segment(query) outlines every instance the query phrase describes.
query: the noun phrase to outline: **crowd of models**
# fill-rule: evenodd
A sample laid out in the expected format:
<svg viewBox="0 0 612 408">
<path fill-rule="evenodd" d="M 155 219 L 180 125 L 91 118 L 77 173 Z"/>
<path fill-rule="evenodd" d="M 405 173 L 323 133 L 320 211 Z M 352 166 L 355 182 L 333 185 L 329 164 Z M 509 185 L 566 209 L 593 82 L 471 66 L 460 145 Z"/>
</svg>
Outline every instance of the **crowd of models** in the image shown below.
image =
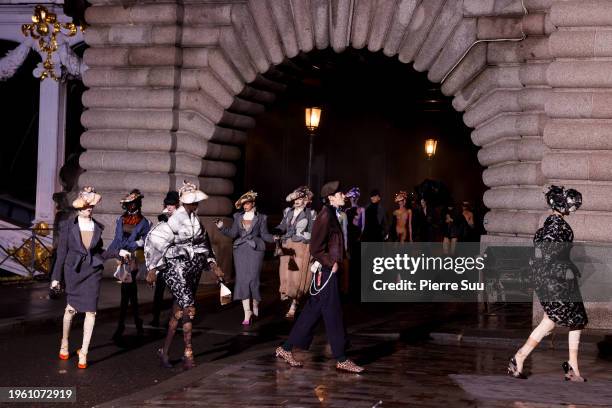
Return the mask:
<svg viewBox="0 0 612 408">
<path fill-rule="evenodd" d="M 426 200 L 418 201 L 402 190 L 393 197 L 397 206 L 389 226 L 378 190 L 371 191 L 369 206 L 359 207 L 360 189 L 354 187 L 345 192 L 337 180 L 324 184 L 320 192 L 322 207 L 318 213 L 311 207 L 314 194 L 307 186 L 298 187 L 285 198 L 289 206 L 283 211 L 282 220 L 271 235 L 268 229 L 267 216 L 256 210 L 257 193 L 249 190 L 235 202 L 236 212 L 230 227 L 218 218 L 214 223 L 219 232 L 232 239 L 235 276 L 233 299 L 242 303 L 244 312 L 243 325 L 247 326 L 259 316 L 260 278 L 267 243 L 276 243 L 275 255 L 279 256 L 280 297 L 290 304 L 285 316 L 294 322 L 287 340 L 275 350 L 275 355 L 293 367 L 303 366 L 291 353 L 294 347 L 308 350 L 318 321 L 322 318 L 337 369 L 357 373 L 365 370 L 346 357 L 345 350 L 347 341 L 342 312 L 340 291 L 348 292 L 358 279 L 347 280 L 349 275 L 356 277 L 355 262 L 347 262 L 348 256 L 358 260 L 360 242 L 381 242 L 387 240 L 402 242 L 443 242 L 445 250 L 452 252 L 457 242 L 473 238 L 475 217 L 466 201 L 460 211 L 451 206 L 443 212 L 431 210 Z M 172 367 L 168 355 L 177 327 L 181 322 L 184 342 L 183 363 L 187 370 L 195 365 L 191 338 L 196 309 L 196 291 L 203 272 L 211 272 L 222 282 L 225 275 L 218 265 L 208 234 L 197 216 L 198 205 L 208 197 L 192 183 L 184 182 L 180 190 L 167 192 L 157 223 L 153 227 L 141 213 L 143 195 L 135 188 L 120 201 L 124 213 L 116 220 L 114 240 L 103 250 L 102 232 L 105 227 L 92 218 L 92 212 L 102 197 L 91 187 L 85 187 L 73 203 L 77 216 L 60 224 L 56 259 L 52 274 L 51 291 L 58 291 L 64 286 L 67 297 L 59 355 L 64 361 L 70 357 L 69 336 L 72 321 L 76 313 L 85 313 L 82 344 L 77 352 L 79 368 L 87 368 L 87 356 L 94 326 L 104 262 L 114 258 L 117 268 L 116 276 L 121 280 L 121 299 L 119 320 L 113 339 L 119 342 L 123 334 L 128 307 L 131 303 L 137 335 L 143 333 L 143 322 L 138 313 L 137 275 L 140 269 L 146 271 L 146 281 L 155 285 L 153 318 L 152 325 L 158 326 L 164 289 L 168 288 L 174 298 L 165 341 L 157 353 L 163 367 Z M 569 327 L 569 360 L 561 364 L 567 381 L 586 381 L 578 369 L 579 334 L 589 321 L 580 295 L 578 281 L 580 273 L 568 256 L 574 232 L 564 218 L 580 207 L 583 197 L 575 190 L 552 185 L 544 197 L 553 212 L 534 236 L 535 255 L 531 262 L 537 294 L 544 310 L 544 317 L 525 343 L 510 360 L 507 373 L 516 378 L 527 378 L 523 371 L 524 361 L 542 339 L 558 325 Z"/>
</svg>

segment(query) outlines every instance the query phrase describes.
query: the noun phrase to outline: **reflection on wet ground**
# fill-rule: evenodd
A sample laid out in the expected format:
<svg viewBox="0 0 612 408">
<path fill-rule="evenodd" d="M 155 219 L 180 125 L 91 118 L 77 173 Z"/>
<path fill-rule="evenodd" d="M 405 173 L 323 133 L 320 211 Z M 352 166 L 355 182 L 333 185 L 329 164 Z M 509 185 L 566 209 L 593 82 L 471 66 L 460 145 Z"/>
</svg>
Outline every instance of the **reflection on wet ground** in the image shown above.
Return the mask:
<svg viewBox="0 0 612 408">
<path fill-rule="evenodd" d="M 337 372 L 325 343 L 321 341 L 314 345 L 312 352 L 297 352 L 296 357 L 305 363 L 305 368 L 292 368 L 274 357 L 273 350 L 262 356 L 226 367 L 214 374 L 185 388 L 166 393 L 136 406 L 168 406 L 185 405 L 217 407 L 375 407 L 536 407 L 558 407 L 570 405 L 576 407 L 612 406 L 612 363 L 599 360 L 594 357 L 583 357 L 581 369 L 590 381 L 584 384 L 564 382 L 560 365 L 566 357 L 562 351 L 537 351 L 526 367 L 531 376 L 526 380 L 516 380 L 505 375 L 505 369 L 510 350 L 442 345 L 421 342 L 412 344 L 398 341 L 381 341 L 369 337 L 355 336 L 348 356 L 367 366 L 367 372 L 359 375 Z"/>
</svg>

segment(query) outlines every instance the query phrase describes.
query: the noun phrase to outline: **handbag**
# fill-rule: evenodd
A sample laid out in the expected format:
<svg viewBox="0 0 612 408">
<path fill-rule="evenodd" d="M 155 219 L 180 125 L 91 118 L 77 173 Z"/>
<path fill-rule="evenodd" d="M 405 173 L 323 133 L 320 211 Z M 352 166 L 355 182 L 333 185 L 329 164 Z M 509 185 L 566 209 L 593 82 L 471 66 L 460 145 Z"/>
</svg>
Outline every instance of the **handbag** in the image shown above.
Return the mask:
<svg viewBox="0 0 612 408">
<path fill-rule="evenodd" d="M 219 278 L 220 296 L 220 303 L 221 305 L 225 305 L 231 303 L 232 299 L 232 293 L 230 289 L 225 285 L 223 280 Z"/>
<path fill-rule="evenodd" d="M 128 263 L 123 263 L 122 261 L 122 263 L 118 265 L 116 270 L 113 275 L 114 277 L 123 283 L 131 283 L 132 281 L 132 277 L 130 269 Z"/>
<path fill-rule="evenodd" d="M 60 299 L 63 294 L 64 294 L 64 290 L 61 284 L 59 286 L 53 287 L 49 289 L 49 298 L 55 300 Z"/>
</svg>

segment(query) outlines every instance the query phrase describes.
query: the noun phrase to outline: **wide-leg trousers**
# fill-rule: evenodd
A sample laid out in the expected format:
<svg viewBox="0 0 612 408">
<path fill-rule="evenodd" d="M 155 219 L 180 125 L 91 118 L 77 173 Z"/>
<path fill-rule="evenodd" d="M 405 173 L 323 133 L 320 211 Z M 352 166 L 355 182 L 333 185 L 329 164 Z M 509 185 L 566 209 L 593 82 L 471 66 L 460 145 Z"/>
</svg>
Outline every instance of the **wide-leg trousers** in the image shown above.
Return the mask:
<svg viewBox="0 0 612 408">
<path fill-rule="evenodd" d="M 329 279 L 329 282 L 318 294 L 310 296 L 292 329 L 289 336 L 288 342 L 302 349 L 308 349 L 312 341 L 314 335 L 314 331 L 321 317 L 323 318 L 328 342 L 330 344 L 333 356 L 337 359 L 344 356 L 345 352 L 346 339 L 338 283 L 338 278 L 337 273 L 331 273 L 331 268 L 322 268 L 322 274 L 321 285 Z"/>
</svg>

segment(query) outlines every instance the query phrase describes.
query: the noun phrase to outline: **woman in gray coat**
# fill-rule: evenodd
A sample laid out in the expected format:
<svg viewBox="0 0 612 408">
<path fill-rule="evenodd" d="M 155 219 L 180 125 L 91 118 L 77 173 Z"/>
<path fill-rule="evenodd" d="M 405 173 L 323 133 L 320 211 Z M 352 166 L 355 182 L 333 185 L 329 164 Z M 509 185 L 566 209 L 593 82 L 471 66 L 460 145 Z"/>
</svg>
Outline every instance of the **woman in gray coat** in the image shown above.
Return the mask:
<svg viewBox="0 0 612 408">
<path fill-rule="evenodd" d="M 111 258 L 129 257 L 129 252 L 121 250 L 103 250 L 102 234 L 103 226 L 92 218 L 93 207 L 98 203 L 101 198 L 92 187 L 85 187 L 73 203 L 73 207 L 78 211 L 78 216 L 73 219 L 66 220 L 60 227 L 56 261 L 53 269 L 51 289 L 59 288 L 60 281 L 64 280 L 67 300 L 63 321 L 63 333 L 59 355 L 60 359 L 67 360 L 69 356 L 69 349 L 68 338 L 73 317 L 78 312 L 85 312 L 82 347 L 77 352 L 79 361 L 78 368 L 87 368 L 87 354 L 94 325 L 104 260 Z"/>
<path fill-rule="evenodd" d="M 235 204 L 236 209 L 242 208 L 243 211 L 234 214 L 232 228 L 224 227 L 223 221 L 217 221 L 216 225 L 225 236 L 233 239 L 233 255 L 236 273 L 236 280 L 234 290 L 234 300 L 242 300 L 244 315 L 243 325 L 249 325 L 253 316 L 258 317 L 259 312 L 258 305 L 261 300 L 260 289 L 260 277 L 265 251 L 265 242 L 274 242 L 274 237 L 268 232 L 266 215 L 257 212 L 255 206 L 257 193 L 250 191 L 241 196 Z"/>
</svg>

